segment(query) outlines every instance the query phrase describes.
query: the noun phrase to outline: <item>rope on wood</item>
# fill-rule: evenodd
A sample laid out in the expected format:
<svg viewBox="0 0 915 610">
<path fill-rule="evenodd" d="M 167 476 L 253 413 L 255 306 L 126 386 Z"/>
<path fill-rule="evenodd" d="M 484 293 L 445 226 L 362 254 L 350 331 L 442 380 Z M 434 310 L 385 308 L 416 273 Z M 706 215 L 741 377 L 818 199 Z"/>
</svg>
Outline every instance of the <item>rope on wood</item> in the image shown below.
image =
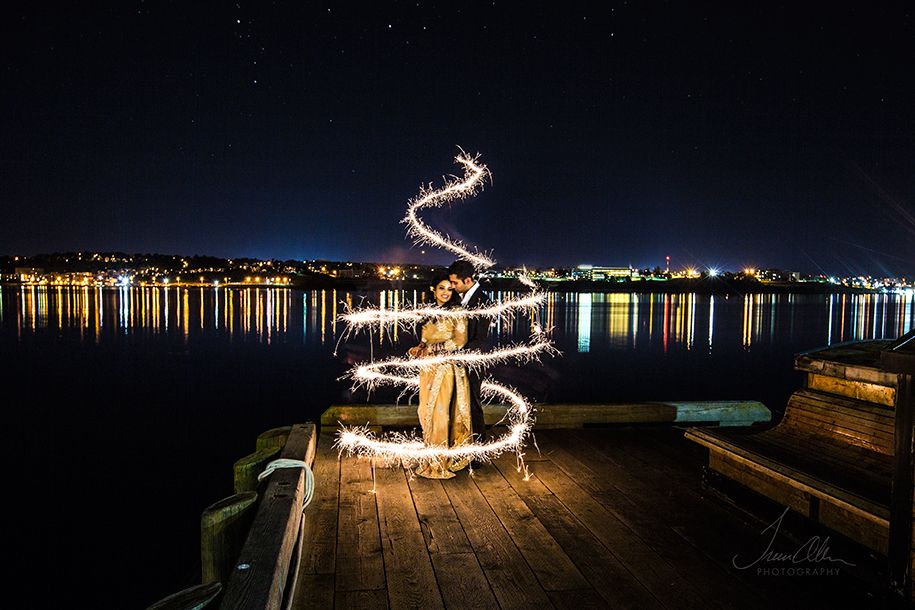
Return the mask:
<svg viewBox="0 0 915 610">
<path fill-rule="evenodd" d="M 258 482 L 269 476 L 273 471 L 283 468 L 305 468 L 305 488 L 302 509 L 306 508 L 313 498 L 315 485 L 313 472 L 306 462 L 300 460 L 284 458 L 279 458 L 268 463 L 264 471 L 258 477 Z"/>
</svg>

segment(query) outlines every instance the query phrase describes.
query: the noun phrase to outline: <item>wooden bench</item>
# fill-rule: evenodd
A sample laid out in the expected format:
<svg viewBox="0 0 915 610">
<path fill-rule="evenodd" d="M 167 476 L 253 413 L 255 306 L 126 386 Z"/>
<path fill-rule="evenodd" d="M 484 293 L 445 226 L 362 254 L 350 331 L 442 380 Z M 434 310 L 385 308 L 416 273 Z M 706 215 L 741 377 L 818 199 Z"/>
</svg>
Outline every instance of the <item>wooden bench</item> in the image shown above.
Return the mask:
<svg viewBox="0 0 915 610">
<path fill-rule="evenodd" d="M 915 402 L 912 383 L 915 376 L 915 330 L 894 341 L 873 341 L 843 344 L 801 354 L 795 360 L 795 369 L 806 373 L 805 388 L 791 395 L 781 422 L 770 430 L 746 429 L 689 429 L 686 437 L 709 448 L 709 470 L 767 497 L 887 557 L 890 592 L 915 601 L 912 574 L 915 570 L 915 445 Z"/>
<path fill-rule="evenodd" d="M 745 429 L 716 429 L 694 428 L 687 431 L 686 437 L 709 448 L 709 468 L 879 552 L 886 554 L 889 528 L 889 509 L 893 463 L 893 410 L 858 399 L 841 397 L 817 390 L 805 389 L 794 393 L 789 400 L 782 422 L 770 430 L 761 432 Z"/>
</svg>

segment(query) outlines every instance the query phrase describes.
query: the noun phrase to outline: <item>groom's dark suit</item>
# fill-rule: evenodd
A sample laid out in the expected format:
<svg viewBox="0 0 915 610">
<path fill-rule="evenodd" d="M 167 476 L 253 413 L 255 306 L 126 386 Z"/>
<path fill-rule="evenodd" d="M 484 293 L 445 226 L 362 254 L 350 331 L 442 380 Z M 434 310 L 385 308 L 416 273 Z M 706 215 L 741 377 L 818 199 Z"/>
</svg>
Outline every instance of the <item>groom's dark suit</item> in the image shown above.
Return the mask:
<svg viewBox="0 0 915 610">
<path fill-rule="evenodd" d="M 472 430 L 473 434 L 478 435 L 477 439 L 483 441 L 486 437 L 483 411 L 481 399 L 481 381 L 485 371 L 468 371 L 468 379 L 470 387 L 470 405 Z M 476 317 L 467 319 L 467 341 L 463 349 L 467 350 L 488 351 L 490 347 L 490 339 L 489 332 L 491 323 L 489 319 Z M 489 306 L 491 302 L 484 292 L 482 286 L 478 286 L 464 307 L 468 309 L 475 309 Z"/>
</svg>

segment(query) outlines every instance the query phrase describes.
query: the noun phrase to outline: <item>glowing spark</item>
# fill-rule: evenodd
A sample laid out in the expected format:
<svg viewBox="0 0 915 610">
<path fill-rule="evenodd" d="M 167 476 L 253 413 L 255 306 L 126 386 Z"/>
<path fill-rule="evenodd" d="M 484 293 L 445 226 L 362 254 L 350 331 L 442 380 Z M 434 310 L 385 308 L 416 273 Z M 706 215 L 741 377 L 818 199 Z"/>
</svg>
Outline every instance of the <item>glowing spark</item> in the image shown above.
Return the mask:
<svg viewBox="0 0 915 610">
<path fill-rule="evenodd" d="M 535 359 L 541 352 L 548 352 L 554 349 L 549 341 L 541 338 L 529 344 L 516 345 L 488 352 L 468 351 L 458 350 L 420 358 L 393 358 L 359 366 L 349 375 L 357 380 L 372 385 L 390 381 L 398 385 L 408 380 L 398 375 L 446 364 L 459 364 L 470 370 L 476 370 L 513 359 L 528 361 Z M 419 383 L 415 380 L 409 380 L 411 385 Z M 391 374 L 384 373 L 385 370 L 390 370 Z"/>
<path fill-rule="evenodd" d="M 490 172 L 485 165 L 478 164 L 479 155 L 473 157 L 463 152 L 454 159 L 464 167 L 464 179 L 446 180 L 444 186 L 438 189 L 422 186 L 418 197 L 410 202 L 403 222 L 408 225 L 408 234 L 413 238 L 416 245 L 430 244 L 453 252 L 460 258 L 467 260 L 479 268 L 487 268 L 494 265 L 494 261 L 482 254 L 470 252 L 459 242 L 450 239 L 424 223 L 418 216 L 418 211 L 424 208 L 440 207 L 446 203 L 475 195 L 482 187 L 483 182 Z"/>
<path fill-rule="evenodd" d="M 338 319 L 348 324 L 354 330 L 363 327 L 368 327 L 379 324 L 395 323 L 401 325 L 414 324 L 428 317 L 436 317 L 444 319 L 455 319 L 471 317 L 477 317 L 494 319 L 518 310 L 522 310 L 538 306 L 544 301 L 544 295 L 535 293 L 521 298 L 506 298 L 501 303 L 478 309 L 466 310 L 457 309 L 449 310 L 426 306 L 410 308 L 406 307 L 397 311 L 368 308 L 358 310 L 343 314 Z"/>
</svg>

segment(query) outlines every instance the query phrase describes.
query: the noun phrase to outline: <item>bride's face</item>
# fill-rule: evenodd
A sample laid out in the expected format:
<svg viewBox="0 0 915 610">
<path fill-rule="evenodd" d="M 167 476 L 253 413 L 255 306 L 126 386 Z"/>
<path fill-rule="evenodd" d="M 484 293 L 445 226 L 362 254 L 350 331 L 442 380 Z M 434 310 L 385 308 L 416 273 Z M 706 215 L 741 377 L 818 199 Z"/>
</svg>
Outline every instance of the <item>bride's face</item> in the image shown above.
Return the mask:
<svg viewBox="0 0 915 610">
<path fill-rule="evenodd" d="M 448 302 L 451 298 L 453 290 L 451 283 L 447 280 L 443 280 L 436 285 L 433 290 L 436 301 L 439 305 L 443 305 Z"/>
</svg>

